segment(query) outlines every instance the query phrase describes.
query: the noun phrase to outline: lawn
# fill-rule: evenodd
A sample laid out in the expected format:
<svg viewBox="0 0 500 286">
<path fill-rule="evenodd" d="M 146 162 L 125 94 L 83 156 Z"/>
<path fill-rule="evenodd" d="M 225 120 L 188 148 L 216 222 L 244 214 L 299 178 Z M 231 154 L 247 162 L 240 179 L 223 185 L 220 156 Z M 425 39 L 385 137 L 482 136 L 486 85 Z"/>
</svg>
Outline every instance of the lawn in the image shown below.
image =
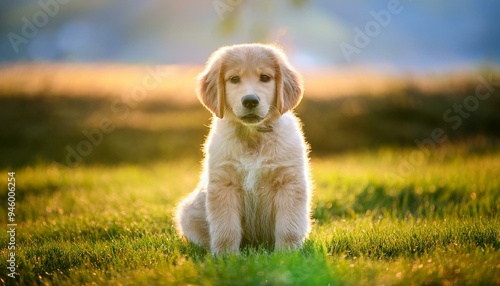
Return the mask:
<svg viewBox="0 0 500 286">
<path fill-rule="evenodd" d="M 305 133 L 312 146 L 312 174 L 315 184 L 312 210 L 313 228 L 302 249 L 290 252 L 271 252 L 265 249 L 247 248 L 234 255 L 214 257 L 207 250 L 189 243 L 177 235 L 173 227 L 172 215 L 176 204 L 196 187 L 200 171 L 201 145 L 206 134 L 210 115 L 197 104 L 173 104 L 155 96 L 128 107 L 131 113 L 114 112 L 111 107 L 117 98 L 114 94 L 93 96 L 55 94 L 46 87 L 32 94 L 16 91 L 0 93 L 0 120 L 9 123 L 0 125 L 0 189 L 0 223 L 8 230 L 8 172 L 15 172 L 15 263 L 15 278 L 10 277 L 6 264 L 12 250 L 8 250 L 9 231 L 0 232 L 1 258 L 0 285 L 169 285 L 173 284 L 238 285 L 500 285 L 500 154 L 499 141 L 500 99 L 498 90 L 467 117 L 456 131 L 442 120 L 442 114 L 456 103 L 460 103 L 476 89 L 472 84 L 452 93 L 421 94 L 413 89 L 401 90 L 390 94 L 324 99 L 306 99 L 296 113 L 303 119 Z M 432 137 L 433 129 L 440 127 L 446 132 L 447 140 L 428 150 L 419 148 L 413 141 Z M 80 154 L 81 160 L 68 159 L 68 147 L 76 150 L 85 139 L 93 145 L 90 154 Z M 115 128 L 109 132 L 102 131 L 102 142 L 96 134 L 105 119 L 109 119 Z M 94 134 L 97 145 L 87 136 L 88 132 Z"/>
<path fill-rule="evenodd" d="M 498 215 L 500 196 L 500 154 L 472 155 L 465 160 L 450 159 L 444 154 L 436 154 L 428 165 L 409 177 L 396 181 L 391 176 L 401 157 L 409 155 L 408 151 L 382 151 L 374 153 L 354 154 L 312 160 L 316 190 L 314 198 L 314 228 L 301 251 L 280 253 L 251 248 L 242 250 L 241 254 L 215 258 L 204 249 L 188 243 L 178 236 L 173 229 L 172 214 L 176 203 L 196 186 L 199 167 L 195 160 L 184 160 L 148 166 L 133 165 L 80 167 L 70 170 L 53 165 L 37 165 L 16 170 L 17 189 L 16 193 L 17 243 L 16 254 L 17 270 L 16 281 L 20 284 L 43 284 L 68 285 L 97 283 L 134 285 L 149 284 L 183 284 L 226 285 L 243 284 L 295 285 L 422 284 L 450 284 L 491 285 L 500 283 L 500 222 Z M 11 281 L 4 271 L 2 275 L 2 283 Z M 4 231 L 0 237 L 1 241 L 9 241 Z M 7 257 L 7 249 L 2 249 L 2 261 Z M 2 224 L 6 225 L 6 216 L 2 216 Z M 8 169 L 1 171 L 6 179 Z M 3 179 L 2 188 L 7 188 Z"/>
</svg>

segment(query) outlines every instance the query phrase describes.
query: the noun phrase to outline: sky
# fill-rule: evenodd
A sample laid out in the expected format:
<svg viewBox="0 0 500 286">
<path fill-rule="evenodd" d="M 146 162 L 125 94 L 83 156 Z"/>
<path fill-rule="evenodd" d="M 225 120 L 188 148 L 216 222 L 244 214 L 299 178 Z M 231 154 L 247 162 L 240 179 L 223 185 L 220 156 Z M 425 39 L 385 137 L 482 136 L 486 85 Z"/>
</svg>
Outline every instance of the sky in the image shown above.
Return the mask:
<svg viewBox="0 0 500 286">
<path fill-rule="evenodd" d="M 0 63 L 33 62 L 63 62 L 145 64 L 203 64 L 211 53 L 221 46 L 249 42 L 274 42 L 283 46 L 293 64 L 302 68 L 366 66 L 398 71 L 449 70 L 488 64 L 497 66 L 500 62 L 500 0 L 470 0 L 414 1 L 410 0 L 364 1 L 359 0 L 341 1 L 286 0 L 277 1 L 255 0 L 140 0 L 5 0 L 0 3 Z"/>
</svg>

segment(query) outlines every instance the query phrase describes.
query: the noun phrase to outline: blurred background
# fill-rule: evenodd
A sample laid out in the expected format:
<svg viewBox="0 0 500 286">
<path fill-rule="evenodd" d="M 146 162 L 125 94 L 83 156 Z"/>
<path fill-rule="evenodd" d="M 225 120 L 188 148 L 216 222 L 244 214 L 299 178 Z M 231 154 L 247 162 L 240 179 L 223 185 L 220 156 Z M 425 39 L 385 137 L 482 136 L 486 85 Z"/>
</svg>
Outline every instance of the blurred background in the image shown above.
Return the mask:
<svg viewBox="0 0 500 286">
<path fill-rule="evenodd" d="M 200 147 L 207 132 L 210 114 L 199 105 L 194 92 L 196 76 L 211 53 L 220 46 L 249 42 L 277 43 L 283 47 L 295 67 L 303 74 L 305 81 L 305 99 L 296 111 L 304 122 L 306 135 L 312 146 L 312 156 L 388 148 L 418 148 L 415 141 L 431 137 L 433 129 L 442 128 L 447 138 L 439 147 L 453 144 L 476 150 L 496 150 L 500 131 L 500 77 L 498 71 L 500 60 L 500 2 L 492 0 L 458 1 L 335 1 L 291 0 L 283 1 L 245 0 L 167 1 L 153 0 L 133 1 L 19 0 L 0 3 L 0 167 L 11 167 L 54 163 L 69 167 L 84 164 L 148 163 L 187 157 L 201 157 Z M 480 100 L 478 90 L 490 95 Z"/>
</svg>

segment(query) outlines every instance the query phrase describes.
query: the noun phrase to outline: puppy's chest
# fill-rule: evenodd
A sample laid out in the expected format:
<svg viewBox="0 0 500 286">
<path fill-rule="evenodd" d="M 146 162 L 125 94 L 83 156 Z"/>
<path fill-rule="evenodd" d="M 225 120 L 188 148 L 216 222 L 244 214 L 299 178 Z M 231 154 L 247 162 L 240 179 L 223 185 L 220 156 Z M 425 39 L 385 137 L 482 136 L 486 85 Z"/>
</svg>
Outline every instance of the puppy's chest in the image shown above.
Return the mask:
<svg viewBox="0 0 500 286">
<path fill-rule="evenodd" d="M 269 175 L 272 171 L 273 167 L 265 158 L 261 158 L 253 156 L 243 156 L 238 159 L 238 163 L 236 165 L 237 172 L 241 178 L 241 186 L 244 191 L 248 193 L 257 193 L 262 185 L 266 185 L 267 180 L 269 180 Z"/>
</svg>

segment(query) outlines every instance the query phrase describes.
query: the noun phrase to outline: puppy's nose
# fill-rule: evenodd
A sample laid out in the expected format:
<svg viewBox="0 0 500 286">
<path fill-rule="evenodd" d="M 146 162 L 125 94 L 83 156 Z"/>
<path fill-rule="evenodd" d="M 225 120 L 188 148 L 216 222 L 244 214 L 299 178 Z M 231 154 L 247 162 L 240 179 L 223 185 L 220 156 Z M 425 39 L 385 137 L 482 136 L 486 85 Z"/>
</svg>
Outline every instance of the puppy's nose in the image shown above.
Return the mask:
<svg viewBox="0 0 500 286">
<path fill-rule="evenodd" d="M 250 95 L 245 95 L 242 99 L 242 105 L 247 108 L 255 108 L 259 103 L 259 97 L 253 94 L 248 94 Z"/>
</svg>

